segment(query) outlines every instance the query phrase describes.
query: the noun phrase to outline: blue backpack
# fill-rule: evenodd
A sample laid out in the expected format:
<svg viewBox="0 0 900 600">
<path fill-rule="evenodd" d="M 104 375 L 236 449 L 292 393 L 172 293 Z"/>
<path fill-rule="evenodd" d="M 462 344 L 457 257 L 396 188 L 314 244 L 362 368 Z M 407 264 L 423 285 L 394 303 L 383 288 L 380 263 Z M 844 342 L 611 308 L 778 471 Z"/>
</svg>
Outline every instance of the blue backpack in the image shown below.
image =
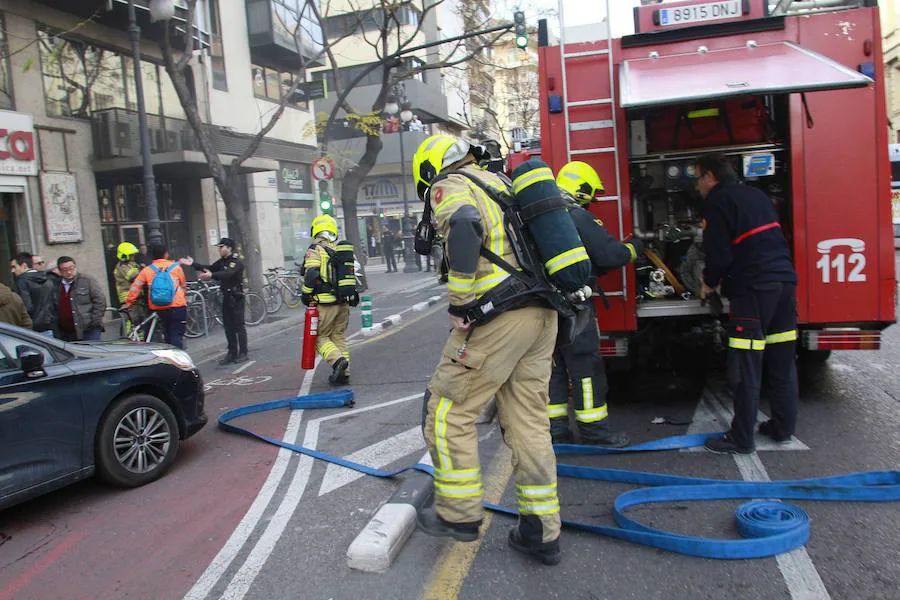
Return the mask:
<svg viewBox="0 0 900 600">
<path fill-rule="evenodd" d="M 176 290 L 176 283 L 170 273 L 179 263 L 173 262 L 170 266 L 163 271 L 151 263 L 150 268 L 154 270 L 156 274 L 150 286 L 150 299 L 151 303 L 157 306 L 168 306 L 174 302 Z"/>
</svg>

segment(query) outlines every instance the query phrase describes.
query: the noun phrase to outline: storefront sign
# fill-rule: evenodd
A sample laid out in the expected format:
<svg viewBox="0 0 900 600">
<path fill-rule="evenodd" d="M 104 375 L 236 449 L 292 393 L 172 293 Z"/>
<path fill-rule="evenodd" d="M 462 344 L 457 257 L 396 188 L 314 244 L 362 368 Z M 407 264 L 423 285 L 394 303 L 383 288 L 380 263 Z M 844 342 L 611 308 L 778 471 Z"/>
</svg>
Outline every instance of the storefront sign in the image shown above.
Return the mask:
<svg viewBox="0 0 900 600">
<path fill-rule="evenodd" d="M 277 185 L 279 194 L 310 194 L 313 192 L 310 180 L 310 165 L 301 163 L 279 162 L 280 166 Z"/>
<path fill-rule="evenodd" d="M 69 243 L 82 241 L 83 237 L 75 174 L 66 172 L 41 172 L 40 178 L 46 234 L 48 243 Z"/>
<path fill-rule="evenodd" d="M 0 111 L 0 174 L 33 176 L 37 175 L 37 165 L 35 148 L 33 118 L 29 115 L 8 111 Z"/>
</svg>

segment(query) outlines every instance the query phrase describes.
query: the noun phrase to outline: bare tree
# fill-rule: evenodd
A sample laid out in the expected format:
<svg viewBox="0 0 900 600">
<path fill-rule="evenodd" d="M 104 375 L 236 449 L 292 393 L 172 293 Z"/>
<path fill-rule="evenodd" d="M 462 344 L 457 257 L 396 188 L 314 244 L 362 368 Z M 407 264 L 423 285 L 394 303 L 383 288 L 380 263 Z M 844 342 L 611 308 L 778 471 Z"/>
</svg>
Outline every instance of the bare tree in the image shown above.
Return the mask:
<svg viewBox="0 0 900 600">
<path fill-rule="evenodd" d="M 329 115 L 320 122 L 321 137 L 323 149 L 327 149 L 332 129 L 339 119 L 349 118 L 362 125 L 356 128 L 366 137 L 363 155 L 346 171 L 342 180 L 341 197 L 347 238 L 354 241 L 359 240 L 357 212 L 357 196 L 364 180 L 375 165 L 383 144 L 381 137 L 381 127 L 373 127 L 380 117 L 395 85 L 427 71 L 456 66 L 471 60 L 485 48 L 495 44 L 506 31 L 501 31 L 448 42 L 454 45 L 440 57 L 436 51 L 427 55 L 427 62 L 413 64 L 402 59 L 417 52 L 424 24 L 446 0 L 422 0 L 416 26 L 404 25 L 403 12 L 418 8 L 419 3 L 411 0 L 376 0 L 373 8 L 364 8 L 357 2 L 348 2 L 351 12 L 347 13 L 358 22 L 362 40 L 372 48 L 375 60 L 349 81 L 343 81 L 334 53 L 335 42 L 327 42 L 325 51 L 329 61 L 337 99 Z M 350 92 L 373 74 L 377 82 L 371 103 L 364 107 L 353 107 L 348 100 Z M 466 22 L 466 32 L 476 32 L 485 25 L 484 20 Z M 327 25 L 318 9 L 313 8 L 318 20 L 325 25 L 327 39 Z M 366 27 L 362 27 L 364 20 L 370 21 Z M 346 114 L 339 118 L 340 110 Z"/>
</svg>

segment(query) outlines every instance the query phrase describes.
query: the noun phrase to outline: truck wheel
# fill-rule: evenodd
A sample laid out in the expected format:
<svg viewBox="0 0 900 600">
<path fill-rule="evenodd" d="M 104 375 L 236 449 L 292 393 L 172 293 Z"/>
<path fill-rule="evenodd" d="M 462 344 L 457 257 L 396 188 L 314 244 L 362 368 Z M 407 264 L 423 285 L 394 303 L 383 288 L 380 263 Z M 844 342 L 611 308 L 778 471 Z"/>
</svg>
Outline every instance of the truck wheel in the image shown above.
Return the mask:
<svg viewBox="0 0 900 600">
<path fill-rule="evenodd" d="M 134 394 L 118 399 L 104 417 L 100 425 L 96 442 L 95 457 L 98 473 L 103 480 L 124 487 L 137 487 L 153 481 L 163 475 L 174 461 L 179 445 L 179 433 L 177 421 L 170 407 L 157 397 L 147 394 Z"/>
<path fill-rule="evenodd" d="M 809 365 L 819 364 L 823 364 L 830 358 L 832 351 L 830 350 L 811 350 L 800 348 L 798 356 L 798 363 Z"/>
</svg>

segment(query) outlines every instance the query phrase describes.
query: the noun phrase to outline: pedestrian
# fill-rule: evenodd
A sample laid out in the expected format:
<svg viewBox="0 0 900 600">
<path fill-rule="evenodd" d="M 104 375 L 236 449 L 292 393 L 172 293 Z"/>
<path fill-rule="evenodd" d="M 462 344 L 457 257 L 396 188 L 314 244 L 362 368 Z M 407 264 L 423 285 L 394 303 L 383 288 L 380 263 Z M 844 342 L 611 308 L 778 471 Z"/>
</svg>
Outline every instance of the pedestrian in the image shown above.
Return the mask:
<svg viewBox="0 0 900 600">
<path fill-rule="evenodd" d="M 116 288 L 117 300 L 120 306 L 126 304 L 131 287 L 143 267 L 136 260 L 139 250 L 134 244 L 126 241 L 119 244 L 116 251 L 117 263 L 113 270 L 113 276 Z M 143 295 L 139 295 L 129 306 L 128 317 L 126 324 L 126 334 L 130 334 L 133 326 L 142 322 L 147 314 L 147 302 Z"/>
<path fill-rule="evenodd" d="M 552 353 L 557 330 L 557 313 L 535 297 L 521 292 L 512 304 L 500 300 L 517 280 L 480 255 L 481 248 L 490 248 L 513 268 L 518 266 L 515 251 L 503 225 L 502 213 L 486 194 L 458 171 L 477 178 L 494 188 L 507 189 L 499 176 L 478 169 L 469 142 L 441 133 L 424 140 L 413 157 L 413 175 L 419 197 L 431 203 L 449 258 L 449 318 L 452 330 L 425 396 L 424 433 L 434 465 L 434 508 L 420 511 L 417 525 L 428 534 L 469 542 L 477 540 L 483 516 L 483 490 L 475 421 L 491 398 L 496 397 L 505 442 L 511 447 L 519 510 L 519 521 L 507 538 L 512 548 L 547 564 L 558 564 L 560 522 L 556 480 L 556 465 L 547 418 L 548 390 Z M 471 322 L 468 317 L 484 297 L 497 299 L 489 321 Z M 447 175 L 432 185 L 440 174 Z"/>
<path fill-rule="evenodd" d="M 180 349 L 184 348 L 184 335 L 186 324 L 186 279 L 181 264 L 170 259 L 167 247 L 163 244 L 151 244 L 149 250 L 152 263 L 141 270 L 131 284 L 122 308 L 128 310 L 138 301 L 145 287 L 149 291 L 146 295 L 149 309 L 157 314 L 166 342 Z"/>
<path fill-rule="evenodd" d="M 32 260 L 33 268 L 38 271 L 43 272 L 46 268 L 46 261 L 41 256 L 37 255 L 33 255 Z"/>
<path fill-rule="evenodd" d="M 15 276 L 15 287 L 24 304 L 32 323 L 31 328 L 37 332 L 46 332 L 52 336 L 56 329 L 57 323 L 57 313 L 56 309 L 57 289 L 54 281 L 44 273 L 34 268 L 34 256 L 27 252 L 19 252 L 11 262 L 12 271 Z"/>
<path fill-rule="evenodd" d="M 27 329 L 32 329 L 33 324 L 30 316 L 21 297 L 4 284 L 0 283 L 0 322 L 4 322 L 13 325 Z"/>
<path fill-rule="evenodd" d="M 189 256 L 180 260 L 182 265 L 191 266 L 200 272 L 199 279 L 204 281 L 215 280 L 220 284 L 223 301 L 222 314 L 227 343 L 227 354 L 219 361 L 219 365 L 237 364 L 249 361 L 245 320 L 245 299 L 243 285 L 244 264 L 236 250 L 236 243 L 232 238 L 222 237 L 216 245 L 221 258 L 209 266 L 197 263 Z"/>
<path fill-rule="evenodd" d="M 321 215 L 313 221 L 311 234 L 315 242 L 308 248 L 304 260 L 303 268 L 302 301 L 308 306 L 315 304 L 318 308 L 319 316 L 316 349 L 333 370 L 328 381 L 333 385 L 342 385 L 349 382 L 350 353 L 345 337 L 349 322 L 349 303 L 341 299 L 336 293 L 338 282 L 329 280 L 329 274 L 334 272 L 328 265 L 335 250 L 338 233 L 336 220 L 328 215 Z"/>
<path fill-rule="evenodd" d="M 607 401 L 608 386 L 603 359 L 599 353 L 600 339 L 594 302 L 587 302 L 586 307 L 590 323 L 567 344 L 558 339 L 554 351 L 553 368 L 550 380 L 548 414 L 554 444 L 574 442 L 569 427 L 569 409 L 568 402 L 570 386 L 572 391 L 575 418 L 582 443 L 622 448 L 630 443 L 629 436 L 623 432 L 610 430 Z M 569 212 L 593 266 L 595 276 L 624 266 L 637 259 L 639 241 L 621 243 L 611 236 L 602 222 L 586 209 L 587 205 L 593 201 L 597 193 L 604 190 L 600 177 L 590 165 L 580 161 L 573 161 L 564 166 L 558 173 L 557 184 L 563 196 L 569 203 Z"/>
<path fill-rule="evenodd" d="M 397 263 L 395 253 L 395 240 L 394 235 L 390 229 L 386 226 L 385 226 L 382 233 L 382 247 L 387 267 L 386 273 L 397 272 Z"/>
<path fill-rule="evenodd" d="M 728 329 L 728 376 L 734 403 L 734 415 L 730 429 L 721 436 L 707 439 L 706 448 L 715 453 L 748 454 L 755 450 L 754 432 L 764 374 L 773 418 L 759 425 L 759 432 L 780 442 L 789 441 L 796 428 L 799 395 L 795 356 L 797 335 L 796 310 L 796 288 L 797 278 L 773 202 L 760 190 L 738 181 L 731 163 L 721 155 L 702 155 L 696 162 L 696 188 L 706 202 L 704 221 L 703 250 L 706 257 L 701 295 L 704 301 L 714 295 L 718 286 L 730 302 Z"/>
<path fill-rule="evenodd" d="M 58 329 L 61 339 L 68 341 L 99 341 L 104 328 L 102 323 L 106 305 L 105 294 L 96 280 L 92 277 L 78 272 L 75 260 L 68 256 L 62 256 L 56 261 L 61 276 L 56 303 L 57 309 Z"/>
</svg>

